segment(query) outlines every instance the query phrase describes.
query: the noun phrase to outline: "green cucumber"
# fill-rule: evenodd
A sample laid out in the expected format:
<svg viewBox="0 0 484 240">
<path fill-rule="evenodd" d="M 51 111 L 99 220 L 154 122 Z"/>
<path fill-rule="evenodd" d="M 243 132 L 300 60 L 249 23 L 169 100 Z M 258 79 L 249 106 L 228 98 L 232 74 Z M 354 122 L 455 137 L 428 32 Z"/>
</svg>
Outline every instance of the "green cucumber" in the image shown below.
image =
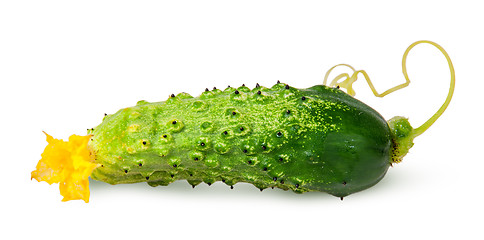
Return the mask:
<svg viewBox="0 0 484 240">
<path fill-rule="evenodd" d="M 146 182 L 152 186 L 167 185 L 177 180 L 185 180 L 194 187 L 203 182 L 209 185 L 220 180 L 231 187 L 240 181 L 252 184 L 261 190 L 275 187 L 300 193 L 311 191 L 325 192 L 341 198 L 353 193 L 369 188 L 379 182 L 392 164 L 399 163 L 413 145 L 413 139 L 427 130 L 442 114 L 450 103 L 455 85 L 455 72 L 450 58 L 443 48 L 431 41 L 418 41 L 409 46 L 403 56 L 402 67 L 406 82 L 381 93 L 377 92 L 365 71 L 357 70 L 346 64 L 335 65 L 350 67 L 353 71 L 352 75 L 344 73 L 337 76 L 328 86 L 318 85 L 305 89 L 297 89 L 279 82 L 270 88 L 257 85 L 252 89 L 246 87 L 206 90 L 199 96 L 195 98 L 186 93 L 172 94 L 166 101 L 150 103 L 145 101 L 139 101 L 136 106 L 125 108 L 105 117 L 100 125 L 89 130 L 87 136 L 72 135 L 67 142 L 56 139 L 46 134 L 48 144 L 36 169 L 31 174 L 32 179 L 60 184 L 60 191 L 64 201 L 78 199 L 89 201 L 89 177 L 112 184 Z M 360 73 L 365 77 L 375 96 L 382 97 L 410 84 L 406 69 L 406 58 L 410 50 L 419 43 L 428 43 L 438 48 L 444 55 L 449 65 L 451 76 L 449 92 L 444 103 L 432 117 L 419 127 L 414 129 L 405 117 L 395 117 L 387 121 L 375 110 L 353 97 L 354 93 L 352 86 Z M 324 84 L 327 78 L 333 67 L 326 74 Z"/>
<path fill-rule="evenodd" d="M 341 74 L 332 82 L 331 87 L 317 85 L 307 89 L 297 89 L 279 82 L 269 89 L 258 85 L 252 90 L 246 87 L 207 90 L 195 98 L 185 93 L 171 96 L 167 101 L 151 103 L 140 101 L 136 106 L 122 109 L 115 114 L 107 115 L 101 124 L 88 133 L 93 134 L 89 143 L 99 167 L 92 172 L 91 178 L 113 184 L 145 182 L 152 186 L 167 185 L 174 181 L 184 179 L 193 186 L 203 182 L 210 184 L 220 180 L 231 187 L 238 182 L 250 183 L 260 189 L 275 187 L 300 193 L 310 191 L 321 191 L 340 197 L 369 188 L 379 182 L 392 164 L 400 162 L 413 145 L 413 139 L 428 129 L 441 115 L 449 104 L 453 94 L 455 83 L 455 74 L 450 58 L 443 48 L 431 41 L 418 41 L 409 46 L 404 54 L 402 67 L 406 82 L 381 94 L 377 93 L 366 72 L 354 70 L 354 75 Z M 419 43 L 428 43 L 438 48 L 447 59 L 451 73 L 451 84 L 447 98 L 441 108 L 426 122 L 414 130 L 405 117 L 395 117 L 387 121 L 375 110 L 349 95 L 355 95 L 352 86 L 359 73 L 363 74 L 375 95 L 380 97 L 407 86 L 410 82 L 406 70 L 406 58 L 410 50 Z M 337 79 L 345 78 L 343 82 L 337 83 Z M 348 94 L 338 88 L 347 88 Z"/>
<path fill-rule="evenodd" d="M 386 120 L 373 109 L 338 89 L 320 85 L 305 89 L 297 89 L 279 82 L 271 88 L 258 86 L 251 90 L 244 86 L 236 89 L 229 87 L 222 91 L 217 89 L 203 92 L 200 97 L 194 98 L 184 93 L 170 97 L 167 101 L 152 103 L 141 101 L 135 106 L 123 109 L 114 114 L 106 116 L 101 124 L 89 133 L 93 135 L 90 144 L 96 156 L 95 162 L 102 165 L 93 171 L 91 178 L 113 184 L 123 183 L 148 182 L 151 186 L 166 185 L 176 180 L 185 179 L 194 186 L 202 182 L 210 184 L 220 180 L 231 186 L 238 182 L 248 182 L 261 189 L 272 187 L 290 189 L 296 192 L 321 191 L 340 197 L 368 188 L 382 179 L 391 163 L 392 134 Z"/>
</svg>

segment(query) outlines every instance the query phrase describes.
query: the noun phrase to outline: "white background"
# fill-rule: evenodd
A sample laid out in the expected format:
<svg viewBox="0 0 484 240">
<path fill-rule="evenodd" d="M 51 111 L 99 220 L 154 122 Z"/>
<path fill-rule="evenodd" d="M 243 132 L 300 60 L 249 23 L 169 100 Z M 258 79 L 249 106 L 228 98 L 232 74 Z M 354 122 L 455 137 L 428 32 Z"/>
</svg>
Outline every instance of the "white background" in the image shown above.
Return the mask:
<svg viewBox="0 0 484 240">
<path fill-rule="evenodd" d="M 205 239 L 443 239 L 483 239 L 483 168 L 482 139 L 483 81 L 483 7 L 476 1 L 292 1 L 97 1 L 1 1 L 0 6 L 0 50 L 1 204 L 0 239 L 12 239 Z M 152 188 L 145 184 L 112 185 L 91 181 L 90 204 L 79 201 L 62 202 L 56 186 L 29 180 L 46 143 L 42 130 L 57 138 L 67 139 L 70 134 L 85 134 L 86 129 L 98 125 L 104 115 L 135 104 L 138 100 L 163 101 L 172 93 L 187 92 L 197 97 L 205 88 L 261 84 L 270 87 L 279 80 L 301 89 L 321 83 L 326 70 L 337 63 L 347 63 L 370 74 L 377 89 L 383 91 L 404 81 L 401 71 L 401 56 L 412 42 L 423 39 L 435 41 L 447 50 L 455 65 L 457 81 L 454 99 L 445 113 L 426 133 L 419 137 L 403 162 L 390 169 L 386 177 L 375 187 L 349 196 L 342 201 L 325 193 L 296 194 L 274 189 L 261 192 L 249 184 L 236 184 L 233 190 L 221 183 L 209 186 L 202 184 L 193 189 L 184 180 L 165 187 Z M 409 54 L 408 69 L 412 82 L 410 87 L 381 99 L 373 96 L 363 80 L 356 84 L 357 98 L 372 106 L 387 119 L 395 115 L 407 116 L 415 127 L 424 122 L 443 102 L 449 86 L 449 71 L 443 56 L 431 45 L 419 45 Z"/>
</svg>

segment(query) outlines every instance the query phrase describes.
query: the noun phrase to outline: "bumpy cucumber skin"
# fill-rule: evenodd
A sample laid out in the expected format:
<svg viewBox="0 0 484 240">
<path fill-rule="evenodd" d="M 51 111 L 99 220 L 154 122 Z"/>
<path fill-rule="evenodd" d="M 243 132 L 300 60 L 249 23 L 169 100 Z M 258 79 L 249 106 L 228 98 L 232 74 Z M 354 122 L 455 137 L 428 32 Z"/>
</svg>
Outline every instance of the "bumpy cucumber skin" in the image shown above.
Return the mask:
<svg viewBox="0 0 484 240">
<path fill-rule="evenodd" d="M 199 97 L 194 98 L 185 93 L 170 97 L 167 101 L 154 103 L 140 101 L 136 106 L 122 109 L 111 115 L 107 115 L 101 124 L 90 132 L 93 136 L 90 145 L 100 166 L 93 171 L 91 178 L 112 184 L 146 182 L 151 186 L 166 185 L 176 180 L 185 179 L 194 186 L 202 182 L 210 184 L 220 180 L 232 187 L 236 182 L 248 182 L 261 189 L 275 187 L 296 192 L 321 191 L 340 197 L 371 187 L 382 179 L 389 167 L 392 140 L 389 127 L 384 118 L 373 109 L 338 89 L 319 85 L 306 89 L 295 89 L 279 82 L 271 88 L 257 87 L 251 90 L 244 86 L 235 89 L 230 87 L 222 91 L 217 89 L 203 92 Z"/>
</svg>

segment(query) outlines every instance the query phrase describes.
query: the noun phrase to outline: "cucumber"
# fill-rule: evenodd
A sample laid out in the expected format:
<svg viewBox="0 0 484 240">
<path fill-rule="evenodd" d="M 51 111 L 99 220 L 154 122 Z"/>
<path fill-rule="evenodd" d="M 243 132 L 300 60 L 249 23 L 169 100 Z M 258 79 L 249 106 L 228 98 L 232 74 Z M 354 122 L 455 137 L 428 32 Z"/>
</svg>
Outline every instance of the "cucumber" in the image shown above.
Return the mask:
<svg viewBox="0 0 484 240">
<path fill-rule="evenodd" d="M 354 70 L 352 75 L 345 73 L 339 75 L 328 85 L 318 85 L 305 89 L 297 89 L 279 82 L 270 88 L 257 85 L 252 89 L 246 87 L 206 90 L 197 98 L 185 93 L 173 94 L 165 101 L 152 103 L 140 100 L 135 106 L 122 109 L 111 115 L 106 114 L 100 126 L 88 129 L 88 136 L 72 135 L 67 142 L 55 139 L 47 134 L 48 145 L 30 178 L 49 183 L 60 183 L 59 188 L 64 201 L 79 199 L 89 202 L 89 177 L 112 184 L 146 182 L 151 186 L 167 185 L 177 180 L 185 180 L 194 187 L 203 182 L 210 185 L 219 180 L 231 187 L 240 181 L 252 184 L 261 190 L 272 187 L 301 193 L 311 191 L 322 191 L 341 198 L 353 193 L 369 188 L 379 182 L 394 163 L 399 163 L 413 145 L 413 139 L 427 130 L 444 113 L 452 98 L 455 86 L 455 72 L 449 56 L 441 46 L 429 41 L 417 41 L 409 46 L 403 55 L 402 68 L 406 82 L 381 93 L 377 92 L 365 71 L 357 70 L 346 64 L 339 64 L 329 70 L 324 79 L 325 84 L 330 71 L 338 66 L 345 66 Z M 443 104 L 433 116 L 418 128 L 413 128 L 406 117 L 395 117 L 387 121 L 375 110 L 353 97 L 355 93 L 352 86 L 360 73 L 364 76 L 375 96 L 382 97 L 410 84 L 406 69 L 406 58 L 410 50 L 419 43 L 428 43 L 439 49 L 448 61 L 451 78 L 449 92 Z"/>
<path fill-rule="evenodd" d="M 257 86 L 251 90 L 245 86 L 237 88 L 229 87 L 222 91 L 217 89 L 203 92 L 199 97 L 194 98 L 185 93 L 170 97 L 167 101 L 151 103 L 142 100 L 135 106 L 122 109 L 116 113 L 105 117 L 102 123 L 88 132 L 93 135 L 89 144 L 95 154 L 95 163 L 100 164 L 90 176 L 94 179 L 113 184 L 125 183 L 146 182 L 151 186 L 166 185 L 176 180 L 185 179 L 193 186 L 203 182 L 209 185 L 219 180 L 232 187 L 237 182 L 250 183 L 260 189 L 275 187 L 300 193 L 310 191 L 322 191 L 340 197 L 368 188 L 382 179 L 391 163 L 392 134 L 386 120 L 373 109 L 338 89 L 319 85 L 306 89 L 298 89 L 279 83 L 270 88 Z"/>
</svg>

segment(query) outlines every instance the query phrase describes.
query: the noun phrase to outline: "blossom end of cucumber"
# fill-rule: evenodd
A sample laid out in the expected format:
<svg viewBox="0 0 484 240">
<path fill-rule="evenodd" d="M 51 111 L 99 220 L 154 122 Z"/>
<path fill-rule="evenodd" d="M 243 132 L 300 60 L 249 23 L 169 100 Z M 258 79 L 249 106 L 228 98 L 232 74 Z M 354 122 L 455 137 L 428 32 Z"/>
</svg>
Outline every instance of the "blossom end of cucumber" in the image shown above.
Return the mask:
<svg viewBox="0 0 484 240">
<path fill-rule="evenodd" d="M 38 163 L 35 170 L 31 172 L 31 179 L 35 179 L 38 181 L 44 181 L 50 184 L 55 183 L 59 183 L 59 188 L 60 192 L 63 197 L 62 201 L 77 200 L 84 200 L 87 204 L 90 195 L 89 186 L 89 177 L 98 164 L 94 163 L 94 158 L 89 148 L 88 143 L 92 135 L 83 136 L 71 135 L 68 141 L 64 141 L 60 139 L 56 139 L 44 132 L 48 144 L 44 150 Z"/>
</svg>

